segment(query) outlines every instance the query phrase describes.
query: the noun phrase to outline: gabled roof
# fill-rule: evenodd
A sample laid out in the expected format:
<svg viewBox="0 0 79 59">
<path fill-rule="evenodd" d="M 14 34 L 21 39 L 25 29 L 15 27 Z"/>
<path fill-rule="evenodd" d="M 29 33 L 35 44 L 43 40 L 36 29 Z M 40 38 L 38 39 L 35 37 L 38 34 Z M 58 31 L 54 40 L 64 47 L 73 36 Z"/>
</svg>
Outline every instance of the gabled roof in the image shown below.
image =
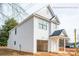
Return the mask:
<svg viewBox="0 0 79 59">
<path fill-rule="evenodd" d="M 52 33 L 53 34 L 49 36 L 51 37 L 52 36 L 61 36 L 68 37 L 67 33 L 66 32 L 64 29 L 59 29 L 61 30 L 57 30 Z M 68 38 L 68 39 L 69 39 L 70 38 Z"/>
<path fill-rule="evenodd" d="M 13 28 L 13 29 L 21 25 L 27 21 L 30 17 L 37 16 L 35 17 L 39 16 L 41 18 L 48 19 L 44 17 L 35 13 L 36 12 L 39 10 L 40 10 L 45 7 L 47 7 L 51 13 L 52 17 L 50 18 L 53 18 L 55 16 L 53 11 L 50 5 L 47 5 L 39 9 L 31 14 L 27 16 L 26 16 L 25 20 L 24 20 L 16 26 Z M 57 22 L 59 21 L 57 20 L 56 20 Z M 57 17 L 56 16 L 56 18 L 57 18 Z M 50 22 L 50 19 L 49 20 Z M 53 19 L 53 21 L 54 21 L 54 20 Z M 11 28 L 11 30 L 12 30 L 12 29 Z"/>
<path fill-rule="evenodd" d="M 53 32 L 52 36 L 59 36 L 64 29 L 60 29 L 62 30 L 57 30 Z"/>
<path fill-rule="evenodd" d="M 53 22 L 54 23 L 58 25 L 60 24 L 60 22 L 57 16 L 55 14 L 53 17 L 54 20 L 51 19 Z"/>
<path fill-rule="evenodd" d="M 42 19 L 43 16 L 38 14 L 37 12 L 38 12 L 42 9 L 46 7 L 47 7 L 47 8 L 49 11 L 51 15 L 51 18 L 48 18 L 50 22 L 50 19 L 52 23 L 53 22 L 55 24 L 59 25 L 60 23 L 59 19 L 58 18 L 54 13 L 51 6 L 50 5 L 46 5 L 48 6 L 45 6 L 38 10 L 33 13 L 34 14 L 41 16 Z M 45 17 L 44 16 L 44 18 L 45 18 Z"/>
</svg>

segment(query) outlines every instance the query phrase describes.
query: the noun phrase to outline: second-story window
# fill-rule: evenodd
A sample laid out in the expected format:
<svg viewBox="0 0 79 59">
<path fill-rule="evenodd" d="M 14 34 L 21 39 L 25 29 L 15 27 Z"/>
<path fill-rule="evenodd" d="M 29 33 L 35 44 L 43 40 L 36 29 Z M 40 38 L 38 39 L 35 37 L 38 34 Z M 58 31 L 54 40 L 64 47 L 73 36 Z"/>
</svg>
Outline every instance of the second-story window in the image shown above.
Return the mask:
<svg viewBox="0 0 79 59">
<path fill-rule="evenodd" d="M 39 28 L 42 29 L 47 30 L 47 22 L 43 20 L 40 20 L 39 24 Z"/>
<path fill-rule="evenodd" d="M 39 23 L 39 28 L 42 29 L 43 28 L 43 24 Z"/>
</svg>

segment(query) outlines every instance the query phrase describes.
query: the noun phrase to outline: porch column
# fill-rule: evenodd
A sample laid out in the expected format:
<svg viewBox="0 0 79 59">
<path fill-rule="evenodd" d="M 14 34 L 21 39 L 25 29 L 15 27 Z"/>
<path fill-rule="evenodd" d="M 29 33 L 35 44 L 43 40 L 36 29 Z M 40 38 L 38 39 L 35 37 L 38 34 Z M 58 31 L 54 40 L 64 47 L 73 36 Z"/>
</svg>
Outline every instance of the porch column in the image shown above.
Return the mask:
<svg viewBox="0 0 79 59">
<path fill-rule="evenodd" d="M 64 40 L 64 53 L 66 49 L 65 50 L 66 46 L 65 48 L 66 44 L 65 39 Z"/>
<path fill-rule="evenodd" d="M 59 48 L 60 50 L 59 45 L 59 38 L 57 41 L 57 47 L 58 45 L 57 49 L 58 47 L 58 51 L 59 53 Z"/>
<path fill-rule="evenodd" d="M 49 38 L 48 43 L 48 52 L 51 52 L 51 38 Z"/>
</svg>

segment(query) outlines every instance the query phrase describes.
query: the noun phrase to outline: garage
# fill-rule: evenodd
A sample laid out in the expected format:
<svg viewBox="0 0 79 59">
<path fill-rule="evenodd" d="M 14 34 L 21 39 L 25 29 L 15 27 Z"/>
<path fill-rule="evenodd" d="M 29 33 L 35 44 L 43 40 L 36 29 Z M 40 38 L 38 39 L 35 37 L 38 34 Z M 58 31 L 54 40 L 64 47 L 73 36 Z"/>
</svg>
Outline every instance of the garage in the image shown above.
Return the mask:
<svg viewBox="0 0 79 59">
<path fill-rule="evenodd" d="M 46 40 L 37 40 L 37 51 L 40 52 L 47 52 L 48 50 L 48 41 Z"/>
</svg>

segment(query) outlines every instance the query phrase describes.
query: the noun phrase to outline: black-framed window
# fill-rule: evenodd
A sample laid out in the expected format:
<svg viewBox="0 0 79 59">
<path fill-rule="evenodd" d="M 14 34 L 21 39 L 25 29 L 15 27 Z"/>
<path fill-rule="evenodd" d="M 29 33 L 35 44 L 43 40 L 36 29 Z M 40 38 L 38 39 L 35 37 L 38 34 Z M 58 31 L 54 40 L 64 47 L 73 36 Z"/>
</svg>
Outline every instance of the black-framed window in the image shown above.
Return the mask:
<svg viewBox="0 0 79 59">
<path fill-rule="evenodd" d="M 16 41 L 14 41 L 14 45 L 16 45 Z"/>
<path fill-rule="evenodd" d="M 17 33 L 17 28 L 15 28 L 15 36 Z"/>
<path fill-rule="evenodd" d="M 43 25 L 43 29 L 47 30 L 47 25 Z"/>
<path fill-rule="evenodd" d="M 39 28 L 42 29 L 43 28 L 43 24 L 39 23 Z"/>
<path fill-rule="evenodd" d="M 42 29 L 47 30 L 47 22 L 43 20 L 42 19 L 39 23 L 39 29 Z"/>
</svg>

